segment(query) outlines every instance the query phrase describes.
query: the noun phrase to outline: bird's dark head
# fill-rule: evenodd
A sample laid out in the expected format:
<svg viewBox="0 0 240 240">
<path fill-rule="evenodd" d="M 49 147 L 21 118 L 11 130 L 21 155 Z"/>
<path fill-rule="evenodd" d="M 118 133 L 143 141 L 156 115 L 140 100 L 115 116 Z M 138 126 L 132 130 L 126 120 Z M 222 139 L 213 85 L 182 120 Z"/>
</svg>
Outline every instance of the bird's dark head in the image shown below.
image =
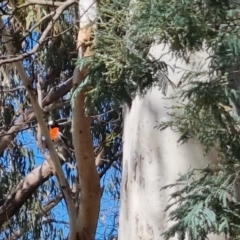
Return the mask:
<svg viewBox="0 0 240 240">
<path fill-rule="evenodd" d="M 51 119 L 48 123 L 48 125 L 52 128 L 59 127 L 59 125 L 56 121 L 52 120 Z"/>
</svg>

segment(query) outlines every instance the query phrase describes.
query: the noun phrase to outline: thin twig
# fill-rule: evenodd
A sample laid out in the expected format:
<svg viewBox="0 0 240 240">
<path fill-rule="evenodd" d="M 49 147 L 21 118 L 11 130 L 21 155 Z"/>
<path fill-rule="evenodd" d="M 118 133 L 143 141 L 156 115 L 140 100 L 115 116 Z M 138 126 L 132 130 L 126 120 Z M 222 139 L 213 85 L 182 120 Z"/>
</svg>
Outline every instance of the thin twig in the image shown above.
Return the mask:
<svg viewBox="0 0 240 240">
<path fill-rule="evenodd" d="M 25 38 L 29 35 L 29 33 L 33 32 L 33 30 L 37 28 L 42 22 L 49 18 L 53 16 L 55 12 L 52 12 L 48 14 L 43 17 L 35 24 L 30 28 L 31 29 L 27 31 L 27 33 L 22 37 Z"/>
<path fill-rule="evenodd" d="M 10 89 L 6 90 L 8 89 L 2 89 L 1 88 L 0 93 L 8 93 L 13 92 L 19 90 L 26 89 L 25 86 L 20 86 Z"/>
<path fill-rule="evenodd" d="M 42 214 L 38 214 L 38 216 L 39 218 L 43 216 L 49 212 L 53 208 L 58 205 L 63 198 L 63 194 L 61 193 L 59 194 L 55 197 L 56 198 L 50 200 L 47 204 L 45 204 L 41 213 Z M 21 229 L 18 230 L 11 234 L 11 237 L 10 235 L 9 240 L 15 240 L 20 239 L 24 232 L 26 232 L 26 228 L 24 231 Z M 28 224 L 27 227 L 28 229 L 30 226 L 30 224 Z"/>
<path fill-rule="evenodd" d="M 62 2 L 53 1 L 37 0 L 27 0 L 26 3 L 20 5 L 15 8 L 17 9 L 26 8 L 27 6 L 34 5 L 40 5 L 54 7 L 58 7 L 62 5 L 64 3 Z"/>
<path fill-rule="evenodd" d="M 37 131 L 37 139 L 39 147 L 39 149 L 40 149 L 43 154 L 44 152 L 45 147 L 43 145 L 42 135 L 41 128 L 38 122 Z M 42 90 L 40 81 L 38 78 L 37 87 L 38 99 L 38 103 L 42 111 L 42 98 L 43 100 L 42 94 Z"/>
</svg>

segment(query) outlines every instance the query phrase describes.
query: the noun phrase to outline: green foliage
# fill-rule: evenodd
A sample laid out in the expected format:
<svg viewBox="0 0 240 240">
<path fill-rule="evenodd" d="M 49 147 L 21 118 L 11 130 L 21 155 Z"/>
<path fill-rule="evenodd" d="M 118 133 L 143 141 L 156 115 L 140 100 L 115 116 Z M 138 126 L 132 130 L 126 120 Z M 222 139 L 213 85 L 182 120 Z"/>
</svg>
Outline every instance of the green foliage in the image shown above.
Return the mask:
<svg viewBox="0 0 240 240">
<path fill-rule="evenodd" d="M 183 176 L 175 184 L 166 187 L 181 186 L 181 190 L 171 195 L 174 202 L 168 206 L 167 210 L 171 209 L 170 218 L 176 222 L 164 235 L 167 240 L 176 234 L 180 239 L 184 239 L 188 236 L 191 240 L 206 239 L 209 233 L 223 233 L 234 239 L 239 239 L 239 201 L 236 197 L 238 190 L 236 186 L 239 176 L 240 147 L 239 110 L 239 100 L 240 96 L 238 74 L 233 72 L 238 69 L 238 65 L 240 53 L 239 34 L 239 5 L 228 1 L 218 1 L 214 0 L 202 1 L 166 1 L 141 1 L 139 11 L 136 15 L 136 28 L 144 37 L 148 36 L 145 31 L 146 25 L 149 29 L 149 34 L 156 36 L 156 41 L 160 43 L 168 43 L 173 54 L 188 61 L 189 52 L 204 50 L 209 52 L 209 71 L 204 71 L 200 69 L 196 72 L 186 71 L 180 85 L 179 90 L 173 97 L 177 99 L 178 105 L 171 107 L 174 111 L 171 121 L 159 123 L 158 128 L 163 130 L 167 127 L 171 127 L 175 131 L 183 133 L 178 142 L 184 143 L 191 138 L 196 138 L 204 145 L 207 153 L 211 148 L 217 149 L 220 162 L 217 168 L 210 166 L 202 172 L 202 177 L 198 178 L 193 176 L 198 170 L 194 170 Z M 176 206 L 173 211 L 171 206 Z"/>
<path fill-rule="evenodd" d="M 118 105 L 124 102 L 130 106 L 132 100 L 136 94 L 144 95 L 153 85 L 159 86 L 165 92 L 169 82 L 173 85 L 167 77 L 167 67 L 165 63 L 148 57 L 149 50 L 154 40 L 152 37 L 143 39 L 141 35 L 135 35 L 135 29 L 131 22 L 131 13 L 127 10 L 131 7 L 129 1 L 124 0 L 120 1 L 101 1 L 99 8 L 99 16 L 97 28 L 94 34 L 93 50 L 94 54 L 90 57 L 84 58 L 77 61 L 80 68 L 85 67 L 89 67 L 89 73 L 83 82 L 73 94 L 73 101 L 78 92 L 85 88 L 91 89 L 87 91 L 89 98 L 89 102 L 94 104 L 106 98 L 110 98 Z"/>
<path fill-rule="evenodd" d="M 202 49 L 203 43 L 207 44 L 207 48 L 209 45 L 208 40 L 212 40 L 218 33 L 218 30 L 221 24 L 225 22 L 229 7 L 229 1 L 201 0 L 197 0 L 193 1 L 189 0 L 179 1 L 173 1 L 162 0 L 160 1 L 140 1 L 136 5 L 133 20 L 136 31 L 133 33 L 143 37 L 143 39 L 150 38 L 154 38 L 158 42 L 170 43 L 171 50 L 178 56 L 181 56 L 187 59 L 189 52 Z"/>
<path fill-rule="evenodd" d="M 169 127 L 182 133 L 179 141 L 183 143 L 187 141 L 191 138 L 197 138 L 204 145 L 207 153 L 212 148 L 216 149 L 221 162 L 217 168 L 210 166 L 202 172 L 203 176 L 199 179 L 194 177 L 194 170 L 179 179 L 176 183 L 169 187 L 182 185 L 184 187 L 180 191 L 172 194 L 172 198 L 176 200 L 173 205 L 178 205 L 176 209 L 170 212 L 170 218 L 176 221 L 176 224 L 164 233 L 166 240 L 177 233 L 183 239 L 186 234 L 192 239 L 207 239 L 207 234 L 212 233 L 223 233 L 235 238 L 240 234 L 239 229 L 239 217 L 238 212 L 239 206 L 239 199 L 236 199 L 236 191 L 239 191 L 235 187 L 239 177 L 240 141 L 239 117 L 233 114 L 233 103 L 239 102 L 240 92 L 233 88 L 227 81 L 228 75 L 218 76 L 209 74 L 207 82 L 197 80 L 207 73 L 196 73 L 190 72 L 184 76 L 190 82 L 183 88 L 176 95 L 182 104 L 172 107 L 176 109 L 181 109 L 182 113 L 174 114 L 172 120 L 159 124 L 158 128 L 162 130 Z M 172 205 L 169 205 L 168 210 Z"/>
<path fill-rule="evenodd" d="M 191 239 L 207 239 L 207 236 L 210 232 L 216 234 L 222 233 L 235 239 L 239 239 L 240 229 L 239 225 L 240 223 L 240 214 L 239 216 L 240 204 L 234 194 L 235 185 L 238 180 L 238 176 L 239 164 L 234 165 L 222 165 L 214 169 L 208 168 L 202 170 L 191 170 L 186 174 L 181 176 L 176 182 L 177 183 L 165 187 L 164 189 L 175 186 L 182 186 L 182 189 L 172 194 L 171 197 L 174 201 L 174 203 L 168 206 L 166 210 L 170 209 L 174 204 L 179 204 L 178 208 L 170 212 L 170 219 L 177 221 L 168 231 L 164 233 L 166 239 L 172 237 L 177 233 L 180 237 L 181 240 L 188 236 Z M 193 181 L 194 175 L 197 174 L 199 175 L 199 171 L 202 176 L 200 179 Z"/>
<path fill-rule="evenodd" d="M 168 122 L 164 122 L 159 124 L 158 128 L 163 129 L 169 126 L 183 133 L 179 141 L 186 142 L 189 138 L 196 137 L 206 148 L 208 150 L 213 147 L 233 160 L 238 160 L 240 156 L 240 148 L 238 147 L 240 142 L 239 133 L 239 117 L 230 113 L 234 111 L 232 104 L 240 100 L 240 92 L 230 86 L 227 81 L 227 75 L 218 77 L 212 76 L 208 76 L 210 80 L 209 82 L 197 81 L 201 77 L 201 73 L 192 73 L 186 74 L 186 78 L 195 78 L 195 82 L 187 84 L 188 88 L 183 88 L 175 97 L 180 97 L 182 103 L 173 107 L 173 108 L 182 109 L 182 114 L 173 114 L 173 119 Z"/>
</svg>

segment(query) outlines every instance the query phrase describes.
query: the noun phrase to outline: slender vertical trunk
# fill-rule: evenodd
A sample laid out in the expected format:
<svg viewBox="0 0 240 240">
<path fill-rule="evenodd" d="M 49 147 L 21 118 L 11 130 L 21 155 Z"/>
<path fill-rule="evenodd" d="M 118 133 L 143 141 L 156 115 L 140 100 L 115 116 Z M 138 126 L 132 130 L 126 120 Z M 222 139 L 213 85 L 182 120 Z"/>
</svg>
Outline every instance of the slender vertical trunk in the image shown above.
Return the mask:
<svg viewBox="0 0 240 240">
<path fill-rule="evenodd" d="M 84 92 L 80 92 L 74 100 L 73 115 L 73 121 L 72 125 L 73 129 L 73 141 L 79 178 L 79 189 L 80 191 L 77 214 L 76 226 L 77 232 L 76 236 L 70 236 L 70 240 L 93 240 L 95 236 L 99 212 L 100 206 L 101 191 L 98 174 L 96 170 L 95 164 L 91 131 L 91 118 L 86 116 L 85 117 L 84 102 L 85 97 Z M 87 0 L 83 1 L 79 1 L 80 23 L 80 30 L 79 30 L 77 46 L 79 51 L 79 58 L 87 56 L 91 53 L 87 42 L 90 40 L 93 26 L 96 19 L 96 2 L 93 0 Z M 73 83 L 76 88 L 83 80 L 88 70 L 85 68 L 82 69 L 76 68 L 74 72 Z"/>
</svg>

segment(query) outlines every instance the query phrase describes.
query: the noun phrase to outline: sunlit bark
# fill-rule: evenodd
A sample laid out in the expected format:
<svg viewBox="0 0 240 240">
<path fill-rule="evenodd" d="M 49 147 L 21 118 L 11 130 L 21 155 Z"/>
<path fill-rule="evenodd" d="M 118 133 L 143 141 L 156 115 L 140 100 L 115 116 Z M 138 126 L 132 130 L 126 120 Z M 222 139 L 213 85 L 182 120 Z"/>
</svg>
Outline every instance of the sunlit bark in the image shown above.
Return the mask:
<svg viewBox="0 0 240 240">
<path fill-rule="evenodd" d="M 171 117 L 167 114 L 172 111 L 169 107 L 173 104 L 172 100 L 166 99 L 158 89 L 154 88 L 143 98 L 136 98 L 133 102 L 131 109 L 125 109 L 124 128 L 123 170 L 122 179 L 119 236 L 119 240 L 132 239 L 142 239 L 146 240 L 155 239 L 163 240 L 161 234 L 169 228 L 173 223 L 168 221 L 168 214 L 164 210 L 169 203 L 169 194 L 177 190 L 176 188 L 160 191 L 163 186 L 173 183 L 178 177 L 178 173 L 185 173 L 191 168 L 204 168 L 210 163 L 215 164 L 217 161 L 216 153 L 212 152 L 205 157 L 202 147 L 197 140 L 192 140 L 185 144 L 181 145 L 178 141 L 180 137 L 180 133 L 174 132 L 168 128 L 162 131 L 154 128 L 159 122 L 167 120 Z M 164 55 L 161 60 L 166 61 L 174 70 L 169 69 L 169 77 L 176 85 L 180 80 L 184 69 L 197 69 L 201 62 L 206 70 L 208 53 L 202 52 L 191 56 L 190 63 L 187 65 L 184 61 L 176 60 L 169 54 Z M 167 47 L 162 51 L 162 46 L 158 46 L 152 51 L 156 58 L 162 55 L 168 51 Z M 208 239 L 220 239 L 222 238 L 213 236 Z M 174 91 L 169 89 L 168 96 Z"/>
<path fill-rule="evenodd" d="M 76 227 L 77 231 L 76 239 L 81 240 L 93 240 L 95 236 L 100 206 L 101 191 L 100 189 L 99 176 L 96 170 L 94 157 L 93 146 L 91 131 L 91 117 L 85 115 L 84 105 L 85 93 L 81 91 L 74 100 L 73 115 L 73 122 L 72 126 L 73 130 L 73 141 L 79 177 L 79 183 L 80 195 L 78 196 L 79 200 L 79 207 L 77 213 Z M 90 55 L 91 53 L 87 43 L 91 39 L 91 34 L 96 18 L 96 2 L 93 0 L 79 1 L 80 23 L 80 30 L 78 36 L 77 47 L 79 51 L 79 58 Z M 82 82 L 88 70 L 86 68 L 80 69 L 76 68 L 74 72 L 73 83 L 75 88 Z M 69 239 L 74 240 L 74 236 L 70 236 Z"/>
</svg>

